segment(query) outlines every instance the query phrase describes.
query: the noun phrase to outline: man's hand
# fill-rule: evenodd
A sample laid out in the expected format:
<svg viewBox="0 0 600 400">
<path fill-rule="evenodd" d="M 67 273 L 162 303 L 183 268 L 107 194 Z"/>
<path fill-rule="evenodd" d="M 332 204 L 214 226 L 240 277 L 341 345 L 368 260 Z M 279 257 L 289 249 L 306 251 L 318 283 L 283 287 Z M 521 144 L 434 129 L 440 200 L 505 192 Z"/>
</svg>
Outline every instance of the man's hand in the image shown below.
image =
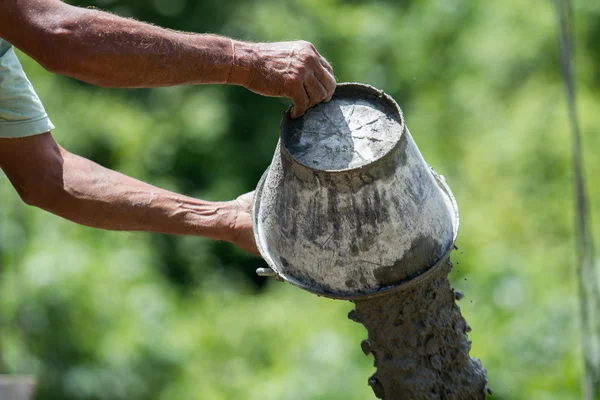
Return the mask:
<svg viewBox="0 0 600 400">
<path fill-rule="evenodd" d="M 231 237 L 228 241 L 249 252 L 256 255 L 260 255 L 256 245 L 252 225 L 252 216 L 251 214 L 254 191 L 253 191 L 240 196 L 231 202 L 231 205 L 235 211 L 235 219 L 232 225 L 232 233 Z"/>
<path fill-rule="evenodd" d="M 307 109 L 323 101 L 329 101 L 333 95 L 336 85 L 332 67 L 318 52 L 311 43 L 302 41 L 292 42 L 262 43 L 252 43 L 234 42 L 234 64 L 229 81 L 243 86 L 252 91 L 266 96 L 287 97 L 292 99 L 294 106 L 291 114 L 292 118 L 296 118 L 304 114 Z"/>
</svg>

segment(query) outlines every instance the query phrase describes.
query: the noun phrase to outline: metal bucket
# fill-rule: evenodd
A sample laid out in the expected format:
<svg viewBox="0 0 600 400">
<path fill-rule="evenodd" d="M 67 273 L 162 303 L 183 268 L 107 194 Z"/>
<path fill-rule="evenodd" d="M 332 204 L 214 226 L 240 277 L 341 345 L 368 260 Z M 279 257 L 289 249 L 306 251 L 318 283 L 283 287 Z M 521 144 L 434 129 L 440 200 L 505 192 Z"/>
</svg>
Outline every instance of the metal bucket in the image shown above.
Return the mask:
<svg viewBox="0 0 600 400">
<path fill-rule="evenodd" d="M 424 161 L 404 122 L 401 110 L 391 97 L 371 86 L 355 83 L 338 84 L 331 102 L 313 107 L 300 119 L 291 119 L 286 112 L 282 118 L 280 139 L 272 162 L 259 183 L 254 197 L 253 216 L 254 233 L 259 250 L 268 264 L 279 277 L 299 287 L 322 296 L 341 299 L 351 299 L 376 295 L 423 279 L 444 262 L 454 245 L 459 225 L 458 211 L 453 195 L 441 176 L 437 175 Z"/>
</svg>

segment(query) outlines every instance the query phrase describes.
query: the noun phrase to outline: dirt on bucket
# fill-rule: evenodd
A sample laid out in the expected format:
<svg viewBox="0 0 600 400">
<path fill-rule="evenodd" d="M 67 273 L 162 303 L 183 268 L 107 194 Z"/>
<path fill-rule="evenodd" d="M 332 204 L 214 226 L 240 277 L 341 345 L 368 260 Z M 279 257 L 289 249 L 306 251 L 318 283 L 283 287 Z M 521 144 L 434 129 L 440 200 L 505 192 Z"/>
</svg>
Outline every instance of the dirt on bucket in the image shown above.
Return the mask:
<svg viewBox="0 0 600 400">
<path fill-rule="evenodd" d="M 360 344 L 365 354 L 374 354 L 376 371 L 368 381 L 377 398 L 388 400 L 469 400 L 485 399 L 492 392 L 487 386 L 486 371 L 479 360 L 471 358 L 469 354 L 471 343 L 468 338 L 469 326 L 461 314 L 456 302 L 463 296 L 451 288 L 448 278 L 452 265 L 449 261 L 428 279 L 416 285 L 392 292 L 383 296 L 353 301 L 356 307 L 347 315 L 351 320 L 363 324 L 368 332 L 368 338 Z"/>
</svg>

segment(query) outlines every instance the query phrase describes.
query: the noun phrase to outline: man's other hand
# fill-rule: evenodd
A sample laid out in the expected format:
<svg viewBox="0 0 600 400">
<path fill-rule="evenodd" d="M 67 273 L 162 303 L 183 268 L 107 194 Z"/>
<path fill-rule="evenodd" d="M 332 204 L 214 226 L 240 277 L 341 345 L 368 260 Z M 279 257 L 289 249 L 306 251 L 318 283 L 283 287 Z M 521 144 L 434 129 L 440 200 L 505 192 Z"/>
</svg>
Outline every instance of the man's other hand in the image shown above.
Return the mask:
<svg viewBox="0 0 600 400">
<path fill-rule="evenodd" d="M 333 95 L 336 85 L 332 67 L 319 53 L 311 43 L 304 41 L 294 41 L 292 42 L 262 43 L 252 43 L 234 42 L 235 59 L 233 68 L 231 72 L 230 82 L 239 84 L 254 92 L 267 96 L 292 98 L 293 103 L 292 118 L 297 118 L 303 115 L 307 109 L 323 101 L 328 102 Z"/>
<path fill-rule="evenodd" d="M 256 245 L 252 225 L 252 204 L 254 195 L 254 191 L 253 191 L 240 196 L 236 199 L 230 202 L 232 207 L 235 212 L 231 214 L 234 215 L 232 226 L 232 232 L 231 237 L 228 241 L 249 252 L 256 255 L 260 255 Z"/>
</svg>

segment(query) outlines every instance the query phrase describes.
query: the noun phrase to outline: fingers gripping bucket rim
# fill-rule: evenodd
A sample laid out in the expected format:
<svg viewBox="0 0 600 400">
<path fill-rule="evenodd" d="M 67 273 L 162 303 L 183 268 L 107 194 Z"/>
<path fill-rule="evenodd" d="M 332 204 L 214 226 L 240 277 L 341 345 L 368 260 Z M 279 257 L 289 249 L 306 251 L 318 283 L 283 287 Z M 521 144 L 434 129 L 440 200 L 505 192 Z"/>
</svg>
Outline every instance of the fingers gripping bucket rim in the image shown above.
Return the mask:
<svg viewBox="0 0 600 400">
<path fill-rule="evenodd" d="M 416 284 L 424 280 L 446 262 L 455 242 L 459 224 L 458 209 L 453 195 L 442 176 L 437 175 L 424 161 L 404 123 L 401 110 L 391 97 L 368 85 L 349 83 L 338 85 L 332 102 L 312 108 L 303 118 L 292 120 L 284 113 L 280 139 L 272 162 L 257 186 L 252 213 L 254 232 L 257 246 L 267 263 L 280 278 L 311 293 L 335 299 L 353 299 L 371 297 Z M 323 146 L 335 146 L 333 152 L 324 157 Z M 373 119 L 377 112 L 385 112 L 386 116 Z M 364 158 L 374 149 L 377 154 Z M 331 121 L 337 112 L 339 120 Z M 357 127 L 356 118 L 362 123 Z M 347 128 L 343 133 L 339 127 Z"/>
</svg>

